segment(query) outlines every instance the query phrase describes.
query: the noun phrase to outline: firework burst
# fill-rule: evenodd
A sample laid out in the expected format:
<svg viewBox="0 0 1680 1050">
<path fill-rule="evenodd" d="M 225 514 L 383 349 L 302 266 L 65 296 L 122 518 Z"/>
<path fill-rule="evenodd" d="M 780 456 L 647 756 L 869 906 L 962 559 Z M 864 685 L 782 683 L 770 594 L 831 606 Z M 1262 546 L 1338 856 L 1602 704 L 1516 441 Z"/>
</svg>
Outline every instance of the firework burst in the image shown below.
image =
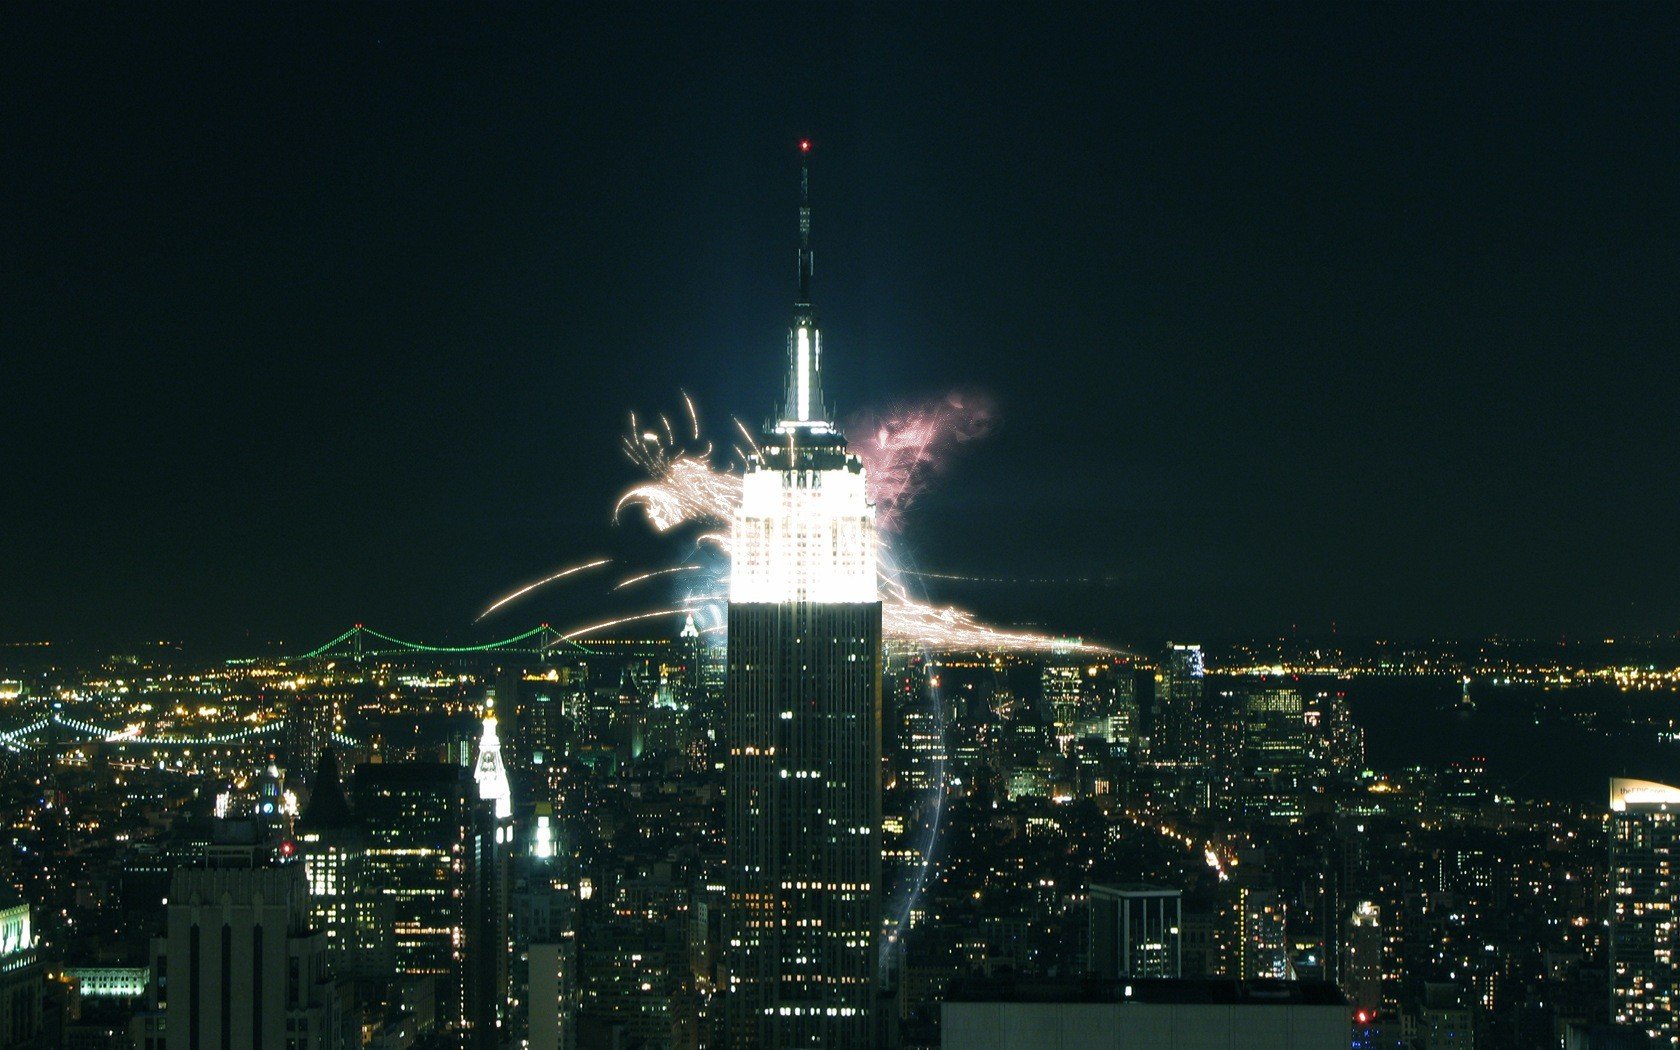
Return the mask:
<svg viewBox="0 0 1680 1050">
<path fill-rule="evenodd" d="M 990 399 L 975 395 L 954 394 L 855 418 L 845 429 L 867 436 L 854 448 L 865 467 L 870 496 L 876 507 L 878 529 L 891 533 L 899 524 L 904 511 L 946 465 L 955 447 L 985 435 L 995 414 Z M 642 430 L 633 414 L 623 445 L 626 455 L 649 475 L 650 480 L 627 491 L 614 509 L 615 519 L 626 506 L 639 505 L 656 531 L 662 533 L 691 522 L 707 526 L 727 525 L 740 495 L 741 475 L 712 465 L 710 444 L 700 448 L 700 428 L 692 400 L 685 392 L 692 446 L 676 441 L 668 419 L 660 415 L 660 428 Z M 888 639 L 938 650 L 989 649 L 1104 652 L 1105 647 L 990 626 L 964 610 L 920 602 L 906 592 L 897 569 L 884 562 L 882 572 L 883 630 Z M 682 608 L 636 615 L 635 620 L 673 614 L 723 599 L 728 586 L 725 574 L 717 573 L 697 592 L 684 597 Z M 728 531 L 713 529 L 695 537 L 696 548 L 713 544 L 726 558 L 732 549 Z M 750 431 L 736 418 L 733 423 L 754 451 L 757 446 Z M 633 577 L 619 587 L 677 570 L 666 569 Z M 736 452 L 744 461 L 748 453 L 737 445 Z M 711 625 L 704 632 L 715 633 L 722 625 Z"/>
<path fill-rule="evenodd" d="M 883 412 L 868 412 L 849 419 L 843 427 L 846 433 L 861 436 L 851 447 L 864 464 L 871 499 L 875 502 L 878 528 L 894 532 L 904 511 L 949 461 L 956 446 L 985 436 L 996 414 L 991 400 L 983 395 L 952 393 L 944 397 L 916 403 L 901 404 Z"/>
</svg>

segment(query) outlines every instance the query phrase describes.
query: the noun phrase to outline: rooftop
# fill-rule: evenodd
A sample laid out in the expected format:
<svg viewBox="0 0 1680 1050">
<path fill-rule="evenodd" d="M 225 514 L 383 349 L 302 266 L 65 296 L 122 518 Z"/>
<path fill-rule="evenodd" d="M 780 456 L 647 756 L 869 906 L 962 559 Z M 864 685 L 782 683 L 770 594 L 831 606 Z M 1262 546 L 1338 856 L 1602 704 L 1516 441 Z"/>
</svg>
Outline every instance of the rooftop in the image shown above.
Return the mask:
<svg viewBox="0 0 1680 1050">
<path fill-rule="evenodd" d="M 1024 978 L 1006 976 L 994 978 L 963 978 L 951 984 L 945 1001 L 957 1003 L 1112 1003 L 1240 1005 L 1330 1006 L 1347 1007 L 1347 1000 L 1333 983 L 1321 981 L 1239 980 L 1224 978 L 1188 978 L 1184 979 Z"/>
</svg>

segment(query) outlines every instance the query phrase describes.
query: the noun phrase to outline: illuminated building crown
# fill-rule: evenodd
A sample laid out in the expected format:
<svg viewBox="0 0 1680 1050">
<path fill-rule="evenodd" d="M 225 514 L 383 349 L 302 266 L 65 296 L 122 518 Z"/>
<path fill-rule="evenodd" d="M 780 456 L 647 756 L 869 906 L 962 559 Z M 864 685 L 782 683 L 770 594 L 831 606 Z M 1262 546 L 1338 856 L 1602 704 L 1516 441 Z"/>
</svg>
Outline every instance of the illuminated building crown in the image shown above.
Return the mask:
<svg viewBox="0 0 1680 1050">
<path fill-rule="evenodd" d="M 494 691 L 486 696 L 486 707 L 474 778 L 478 786 L 480 799 L 494 802 L 497 819 L 512 817 L 511 788 L 502 759 L 497 731 L 497 719 L 494 713 Z"/>
<path fill-rule="evenodd" d="M 857 457 L 849 454 L 843 437 L 831 422 L 821 392 L 821 346 L 810 295 L 812 269 L 808 165 L 802 162 L 798 297 L 790 330 L 787 393 L 780 420 L 768 426 L 761 443 L 749 457 L 742 483 L 742 497 L 733 518 L 734 552 L 729 598 L 735 603 L 864 603 L 878 601 L 875 509 L 866 496 L 864 468 Z M 809 141 L 800 143 L 802 158 L 809 158 Z"/>
</svg>

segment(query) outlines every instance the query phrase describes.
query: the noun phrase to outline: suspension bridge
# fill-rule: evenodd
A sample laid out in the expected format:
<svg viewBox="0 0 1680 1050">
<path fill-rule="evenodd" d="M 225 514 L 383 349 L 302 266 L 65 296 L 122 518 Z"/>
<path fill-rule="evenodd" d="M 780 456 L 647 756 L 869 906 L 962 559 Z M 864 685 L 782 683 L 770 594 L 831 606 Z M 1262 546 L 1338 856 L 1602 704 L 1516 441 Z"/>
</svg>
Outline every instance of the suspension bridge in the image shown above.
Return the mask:
<svg viewBox="0 0 1680 1050">
<path fill-rule="evenodd" d="M 568 638 L 546 622 L 518 635 L 492 642 L 469 645 L 440 645 L 402 640 L 356 623 L 337 637 L 295 658 L 306 659 L 338 656 L 356 658 L 371 656 L 395 656 L 411 654 L 465 655 L 495 652 L 547 655 L 562 651 L 592 654 L 591 650 Z"/>
<path fill-rule="evenodd" d="M 224 731 L 162 736 L 144 736 L 137 726 L 120 727 L 100 726 L 55 709 L 48 715 L 16 729 L 0 730 L 0 751 L 20 754 L 37 749 L 95 743 L 168 748 L 231 745 L 262 742 L 283 732 L 287 721 L 282 718 L 255 725 L 244 725 Z M 358 659 L 425 654 L 448 656 L 496 653 L 548 656 L 565 651 L 593 655 L 593 651 L 569 638 L 546 622 L 519 634 L 493 642 L 465 645 L 443 645 L 409 641 L 357 624 L 323 644 L 289 659 L 306 660 L 341 658 Z M 351 748 L 358 742 L 343 733 L 334 733 L 334 742 Z"/>
<path fill-rule="evenodd" d="M 285 718 L 223 732 L 209 732 L 190 735 L 146 736 L 135 726 L 121 728 L 101 726 L 54 710 L 50 715 L 18 728 L 0 732 L 0 750 L 20 754 L 42 747 L 101 743 L 150 747 L 188 747 L 228 745 L 262 741 L 282 733 L 286 725 Z M 341 746 L 354 747 L 358 742 L 344 733 L 333 733 L 333 741 Z"/>
</svg>

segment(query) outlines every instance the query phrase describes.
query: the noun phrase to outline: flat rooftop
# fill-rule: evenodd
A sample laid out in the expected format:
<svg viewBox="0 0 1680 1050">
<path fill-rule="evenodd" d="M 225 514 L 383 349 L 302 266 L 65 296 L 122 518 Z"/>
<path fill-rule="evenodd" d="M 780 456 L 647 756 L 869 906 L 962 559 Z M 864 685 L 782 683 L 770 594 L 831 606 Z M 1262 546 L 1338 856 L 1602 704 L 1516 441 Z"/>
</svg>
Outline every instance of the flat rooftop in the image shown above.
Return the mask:
<svg viewBox="0 0 1680 1050">
<path fill-rule="evenodd" d="M 1333 983 L 1321 981 L 1241 980 L 1222 978 L 1148 978 L 1138 979 L 1005 977 L 989 978 L 964 978 L 951 983 L 944 1000 L 951 1003 L 1105 1003 L 1318 1006 L 1348 1007 L 1347 1000 Z"/>
</svg>

